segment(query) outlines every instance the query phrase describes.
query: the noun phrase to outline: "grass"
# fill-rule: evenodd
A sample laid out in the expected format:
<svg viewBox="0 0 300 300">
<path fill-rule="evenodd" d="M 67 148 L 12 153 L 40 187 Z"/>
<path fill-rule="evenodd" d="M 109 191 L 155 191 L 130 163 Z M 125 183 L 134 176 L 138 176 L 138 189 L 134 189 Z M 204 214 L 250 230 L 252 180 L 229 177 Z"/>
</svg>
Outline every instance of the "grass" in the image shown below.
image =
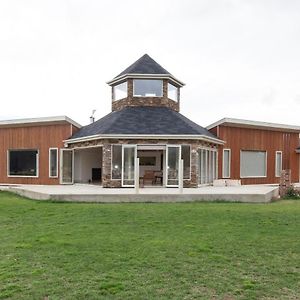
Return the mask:
<svg viewBox="0 0 300 300">
<path fill-rule="evenodd" d="M 300 201 L 289 200 L 270 204 L 212 203 L 144 204 L 88 204 L 41 202 L 33 201 L 1 191 L 0 196 L 0 299 L 53 299 L 299 299 L 300 291 Z"/>
</svg>

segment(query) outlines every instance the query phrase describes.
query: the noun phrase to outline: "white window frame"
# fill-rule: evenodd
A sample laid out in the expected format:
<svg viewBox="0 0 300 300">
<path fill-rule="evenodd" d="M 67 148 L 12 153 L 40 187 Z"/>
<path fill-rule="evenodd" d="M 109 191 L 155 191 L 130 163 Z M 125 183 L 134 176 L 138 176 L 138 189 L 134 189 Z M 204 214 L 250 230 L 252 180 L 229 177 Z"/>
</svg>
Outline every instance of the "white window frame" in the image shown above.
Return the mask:
<svg viewBox="0 0 300 300">
<path fill-rule="evenodd" d="M 197 156 L 198 156 L 197 160 L 198 176 L 199 176 L 198 181 L 198 186 L 202 186 L 212 184 L 214 179 L 218 179 L 218 151 L 216 148 L 202 147 L 204 146 L 197 148 Z M 203 165 L 203 169 L 205 173 L 206 177 L 200 177 L 202 176 L 201 171 L 199 168 L 199 151 L 204 151 L 205 159 L 205 165 Z M 215 155 L 215 161 L 212 157 L 212 164 L 211 161 L 211 156 L 213 156 L 213 152 Z M 212 170 L 211 174 L 209 171 L 212 169 Z"/>
<path fill-rule="evenodd" d="M 222 178 L 230 178 L 231 176 L 231 149 L 228 148 L 224 148 L 223 150 L 222 165 Z M 228 176 L 225 176 L 224 173 L 225 173 L 224 170 L 224 152 L 227 151 L 229 152 L 228 172 Z"/>
<path fill-rule="evenodd" d="M 282 151 L 276 151 L 275 154 L 275 177 L 280 177 L 281 174 L 278 175 L 277 172 L 277 166 L 278 168 L 277 163 L 277 154 L 281 153 L 280 154 L 281 158 L 281 167 L 280 174 L 282 170 L 282 161 L 283 155 Z"/>
<path fill-rule="evenodd" d="M 179 87 L 178 87 L 173 84 L 169 82 L 167 84 L 167 98 L 177 103 L 178 103 L 179 99 L 179 94 L 178 96 L 179 92 Z M 170 98 L 169 95 L 169 85 L 170 85 L 176 88 L 176 99 Z"/>
<path fill-rule="evenodd" d="M 268 168 L 267 164 L 268 162 L 268 157 L 267 150 L 254 150 L 242 149 L 244 150 L 240 150 L 240 178 L 267 178 L 267 172 Z M 265 152 L 266 156 L 265 155 L 266 160 L 265 167 L 265 173 L 266 175 L 262 176 L 242 176 L 241 173 L 242 173 L 241 166 L 241 155 L 243 151 L 254 152 Z"/>
<path fill-rule="evenodd" d="M 173 148 L 171 147 L 178 148 L 179 150 L 179 158 L 178 171 L 180 167 L 179 166 L 181 159 L 181 151 L 182 149 L 180 144 L 167 144 L 166 147 L 166 187 L 179 187 L 180 183 L 179 172 L 178 175 L 178 184 L 168 184 L 168 178 L 169 180 L 168 173 L 168 158 L 169 160 L 168 153 L 168 148 Z"/>
<path fill-rule="evenodd" d="M 163 96 L 163 89 L 164 81 L 161 79 L 150 79 L 144 78 L 146 79 L 133 79 L 132 83 L 133 85 L 133 97 L 150 98 L 148 97 L 153 98 L 162 98 Z M 135 92 L 135 80 L 153 80 L 160 81 L 162 82 L 161 89 L 161 96 L 150 96 L 136 95 Z"/>
<path fill-rule="evenodd" d="M 8 149 L 7 152 L 7 177 L 14 178 L 39 178 L 39 149 Z M 29 150 L 33 151 L 37 151 L 36 159 L 36 163 L 37 175 L 33 176 L 34 175 L 10 175 L 10 151 L 31 151 Z"/>
<path fill-rule="evenodd" d="M 136 167 L 137 149 L 137 144 L 122 144 L 122 168 L 121 179 L 121 183 L 122 187 L 135 187 L 137 183 L 136 182 L 136 176 L 135 171 Z M 134 180 L 133 178 L 134 184 L 132 185 L 128 184 L 124 184 L 124 152 L 125 148 L 134 148 L 134 160 L 133 164 L 134 168 Z"/>
<path fill-rule="evenodd" d="M 128 96 L 128 82 L 126 81 L 119 83 L 113 86 L 112 89 L 112 102 L 118 101 L 124 99 L 126 99 Z M 122 84 L 126 84 L 126 97 L 120 98 L 119 99 L 115 99 L 115 86 L 116 88 L 119 84 L 120 85 Z"/>
<path fill-rule="evenodd" d="M 59 177 L 58 170 L 58 159 L 59 161 L 58 152 L 58 148 L 54 147 L 50 147 L 49 150 L 48 155 L 49 153 L 49 161 L 48 159 L 49 165 L 49 178 L 57 178 Z M 57 174 L 56 176 L 52 176 L 51 173 L 51 151 L 52 151 L 55 150 L 56 152 L 56 174 Z"/>
<path fill-rule="evenodd" d="M 60 149 L 60 174 L 59 178 L 60 180 L 60 184 L 65 185 L 75 184 L 74 183 L 74 176 L 75 172 L 74 170 L 75 164 L 75 160 L 74 149 L 70 149 L 62 148 L 64 149 Z M 63 152 L 66 151 L 71 151 L 72 153 L 72 175 L 71 182 L 63 182 Z"/>
</svg>

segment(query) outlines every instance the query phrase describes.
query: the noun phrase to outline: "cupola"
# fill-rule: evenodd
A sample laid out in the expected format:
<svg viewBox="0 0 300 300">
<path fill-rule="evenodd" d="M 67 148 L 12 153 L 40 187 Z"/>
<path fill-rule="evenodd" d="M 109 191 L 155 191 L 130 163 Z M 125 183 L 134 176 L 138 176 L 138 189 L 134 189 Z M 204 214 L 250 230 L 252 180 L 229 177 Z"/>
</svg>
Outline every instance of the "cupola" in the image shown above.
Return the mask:
<svg viewBox="0 0 300 300">
<path fill-rule="evenodd" d="M 139 59 L 110 81 L 108 83 L 112 88 L 112 112 L 130 106 L 146 106 L 167 107 L 179 112 L 180 102 L 180 88 L 185 85 L 176 78 L 148 55 L 146 54 Z"/>
</svg>

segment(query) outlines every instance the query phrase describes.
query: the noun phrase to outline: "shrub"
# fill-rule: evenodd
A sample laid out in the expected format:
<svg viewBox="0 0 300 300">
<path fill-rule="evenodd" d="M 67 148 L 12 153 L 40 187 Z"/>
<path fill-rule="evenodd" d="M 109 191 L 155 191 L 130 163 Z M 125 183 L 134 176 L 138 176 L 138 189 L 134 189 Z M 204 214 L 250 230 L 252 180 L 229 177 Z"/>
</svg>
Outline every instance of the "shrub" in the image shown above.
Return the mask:
<svg viewBox="0 0 300 300">
<path fill-rule="evenodd" d="M 290 186 L 287 190 L 284 198 L 289 198 L 287 199 L 293 198 L 293 199 L 297 198 L 295 199 L 300 199 L 300 191 L 295 189 L 292 185 L 291 188 Z"/>
</svg>

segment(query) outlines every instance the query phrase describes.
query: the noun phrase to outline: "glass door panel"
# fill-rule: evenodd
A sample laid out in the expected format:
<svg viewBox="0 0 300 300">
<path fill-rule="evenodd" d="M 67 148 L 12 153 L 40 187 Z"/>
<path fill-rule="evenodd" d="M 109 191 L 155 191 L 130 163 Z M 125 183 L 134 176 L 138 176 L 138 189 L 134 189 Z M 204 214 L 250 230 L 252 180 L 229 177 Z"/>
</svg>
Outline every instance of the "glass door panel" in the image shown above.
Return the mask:
<svg viewBox="0 0 300 300">
<path fill-rule="evenodd" d="M 178 187 L 179 185 L 179 165 L 181 154 L 181 146 L 169 146 L 168 144 L 167 149 L 167 157 L 166 161 L 167 167 L 166 165 L 167 173 L 167 186 L 172 187 Z"/>
<path fill-rule="evenodd" d="M 61 183 L 64 184 L 73 184 L 73 150 L 68 150 L 62 149 L 61 152 Z"/>
<path fill-rule="evenodd" d="M 136 145 L 123 145 L 122 152 L 122 186 L 129 187 L 134 187 L 135 185 L 135 160 L 137 155 L 136 154 Z"/>
</svg>

